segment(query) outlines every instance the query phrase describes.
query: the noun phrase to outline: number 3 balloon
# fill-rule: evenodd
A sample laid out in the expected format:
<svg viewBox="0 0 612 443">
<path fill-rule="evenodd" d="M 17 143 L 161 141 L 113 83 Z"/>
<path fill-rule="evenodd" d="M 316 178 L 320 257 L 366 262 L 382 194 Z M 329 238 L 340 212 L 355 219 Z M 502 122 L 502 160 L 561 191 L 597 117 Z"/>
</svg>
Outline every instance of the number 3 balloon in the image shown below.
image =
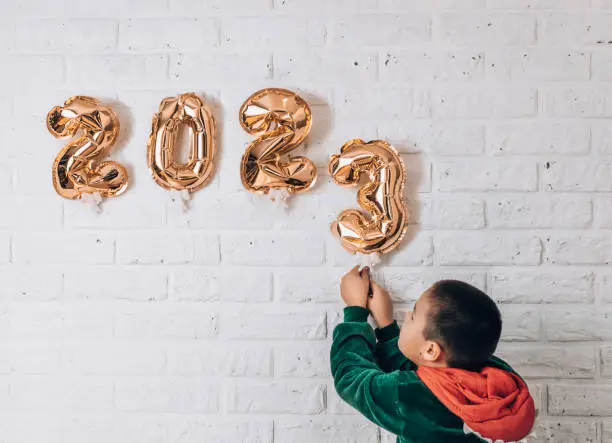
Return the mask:
<svg viewBox="0 0 612 443">
<path fill-rule="evenodd" d="M 242 105 L 239 112 L 240 124 L 245 131 L 258 137 L 248 147 L 242 158 L 241 165 L 241 179 L 245 188 L 251 192 L 268 194 L 272 191 L 284 191 L 290 194 L 300 193 L 308 190 L 314 185 L 317 175 L 317 168 L 311 160 L 303 156 L 289 157 L 288 154 L 299 146 L 310 132 L 312 121 L 310 108 L 302 98 L 289 90 L 274 88 L 260 90 L 250 96 Z"/>
<path fill-rule="evenodd" d="M 115 197 L 124 192 L 128 184 L 128 175 L 126 169 L 116 161 L 99 161 L 108 155 L 119 134 L 119 122 L 117 116 L 110 108 L 102 106 L 96 98 L 83 96 L 77 96 L 67 99 L 63 106 L 56 106 L 48 113 L 46 121 L 48 130 L 56 137 L 76 136 L 79 130 L 81 135 L 70 142 L 62 149 L 55 159 L 52 170 L 54 188 L 59 195 L 68 199 L 78 199 L 90 194 L 98 194 L 104 197 Z"/>
<path fill-rule="evenodd" d="M 367 213 L 354 209 L 344 210 L 332 225 L 332 232 L 339 237 L 344 248 L 353 253 L 371 254 L 373 253 L 384 254 L 397 247 L 406 233 L 408 218 L 408 212 L 404 196 L 405 174 L 403 162 L 395 149 L 386 142 L 381 140 L 371 141 L 367 143 L 359 139 L 353 139 L 342 146 L 340 154 L 330 156 L 329 171 L 335 183 L 345 186 L 357 186 L 363 173 L 368 181 L 358 190 L 358 202 Z"/>
<path fill-rule="evenodd" d="M 214 120 L 212 114 L 201 98 L 191 92 L 174 97 L 170 97 L 163 99 L 159 107 L 159 112 L 153 116 L 152 129 L 148 144 L 148 165 L 155 182 L 164 188 L 169 190 L 194 192 L 203 187 L 212 176 L 214 169 L 214 158 L 216 153 L 215 132 Z M 175 152 L 180 125 L 187 125 L 190 136 L 190 158 L 186 164 L 178 164 L 175 159 Z"/>
</svg>

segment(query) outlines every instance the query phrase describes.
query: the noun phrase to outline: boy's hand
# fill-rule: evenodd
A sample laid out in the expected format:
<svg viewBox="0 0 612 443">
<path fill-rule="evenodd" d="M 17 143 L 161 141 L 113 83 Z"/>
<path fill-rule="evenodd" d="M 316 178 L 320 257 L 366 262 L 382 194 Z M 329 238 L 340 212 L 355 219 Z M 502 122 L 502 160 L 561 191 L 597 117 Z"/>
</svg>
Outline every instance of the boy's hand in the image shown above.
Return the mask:
<svg viewBox="0 0 612 443">
<path fill-rule="evenodd" d="M 359 272 L 359 266 L 356 266 L 341 278 L 340 287 L 341 296 L 347 306 L 360 306 L 364 308 L 367 308 L 368 293 L 370 285 L 369 269 L 367 266 Z"/>
<path fill-rule="evenodd" d="M 371 313 L 378 328 L 383 328 L 393 323 L 394 322 L 393 313 L 393 307 L 391 298 L 389 292 L 373 281 L 370 282 L 372 289 L 372 297 L 369 298 L 367 306 Z"/>
</svg>

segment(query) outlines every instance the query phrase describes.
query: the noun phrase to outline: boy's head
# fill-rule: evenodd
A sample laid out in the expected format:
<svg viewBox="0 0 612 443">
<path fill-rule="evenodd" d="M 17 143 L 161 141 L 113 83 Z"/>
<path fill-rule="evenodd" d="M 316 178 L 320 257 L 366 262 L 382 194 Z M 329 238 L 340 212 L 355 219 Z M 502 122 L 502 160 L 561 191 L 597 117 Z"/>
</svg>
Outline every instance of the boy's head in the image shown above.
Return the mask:
<svg viewBox="0 0 612 443">
<path fill-rule="evenodd" d="M 445 366 L 469 369 L 480 367 L 495 351 L 501 332 L 502 321 L 500 312 L 493 300 L 487 294 L 467 283 L 454 280 L 443 280 L 436 283 L 421 295 L 412 312 L 407 313 L 401 332 L 398 345 L 402 353 L 419 366 Z"/>
</svg>

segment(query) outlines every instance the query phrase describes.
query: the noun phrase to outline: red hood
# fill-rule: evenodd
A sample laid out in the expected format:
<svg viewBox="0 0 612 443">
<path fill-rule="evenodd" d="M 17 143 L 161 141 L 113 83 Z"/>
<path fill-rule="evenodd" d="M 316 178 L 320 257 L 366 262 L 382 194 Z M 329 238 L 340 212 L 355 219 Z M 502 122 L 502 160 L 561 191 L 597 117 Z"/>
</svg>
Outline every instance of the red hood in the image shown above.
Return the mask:
<svg viewBox="0 0 612 443">
<path fill-rule="evenodd" d="M 534 402 L 524 381 L 517 375 L 511 372 L 492 367 L 486 367 L 479 372 L 453 368 L 442 368 L 418 367 L 417 374 L 422 381 L 449 410 L 463 420 L 467 426 L 484 437 L 492 440 L 515 441 L 521 440 L 528 435 L 534 423 L 535 417 L 535 409 Z"/>
</svg>

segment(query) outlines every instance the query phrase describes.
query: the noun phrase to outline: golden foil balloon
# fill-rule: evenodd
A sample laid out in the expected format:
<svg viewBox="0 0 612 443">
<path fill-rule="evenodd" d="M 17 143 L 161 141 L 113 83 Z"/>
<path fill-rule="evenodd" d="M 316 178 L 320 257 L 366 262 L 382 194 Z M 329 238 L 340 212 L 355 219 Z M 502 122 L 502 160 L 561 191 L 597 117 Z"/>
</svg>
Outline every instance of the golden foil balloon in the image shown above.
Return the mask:
<svg viewBox="0 0 612 443">
<path fill-rule="evenodd" d="M 108 155 L 119 134 L 119 122 L 115 113 L 109 108 L 101 105 L 97 99 L 84 96 L 75 96 L 68 99 L 63 106 L 56 106 L 48 114 L 46 120 L 48 130 L 57 138 L 80 135 L 65 146 L 55 159 L 52 171 L 54 188 L 63 198 L 76 199 L 92 194 L 98 194 L 104 197 L 118 196 L 126 190 L 128 183 L 128 175 L 126 169 L 115 161 L 99 161 Z"/>
<path fill-rule="evenodd" d="M 164 188 L 170 190 L 194 192 L 204 186 L 212 177 L 214 169 L 214 158 L 216 154 L 215 126 L 213 117 L 211 112 L 202 99 L 193 93 L 188 93 L 163 99 L 159 107 L 159 112 L 153 116 L 151 136 L 149 137 L 147 154 L 149 167 L 155 182 Z M 186 125 L 189 132 L 189 141 L 190 157 L 186 164 L 178 164 L 175 153 L 179 131 L 182 125 Z"/>
<path fill-rule="evenodd" d="M 290 194 L 294 194 L 306 191 L 314 185 L 317 174 L 317 168 L 311 160 L 302 156 L 292 157 L 288 155 L 302 143 L 310 131 L 312 122 L 311 112 L 307 103 L 292 91 L 275 88 L 259 90 L 249 97 L 240 108 L 239 118 L 242 128 L 250 134 L 258 136 L 248 147 L 242 158 L 241 165 L 241 179 L 245 188 L 251 192 L 268 194 L 272 191 L 283 190 Z"/>
<path fill-rule="evenodd" d="M 405 174 L 403 162 L 394 148 L 384 141 L 378 140 L 367 142 L 355 138 L 342 146 L 340 155 L 331 155 L 329 171 L 335 183 L 345 186 L 357 186 L 363 174 L 367 180 L 358 191 L 358 204 L 367 212 L 351 209 L 343 211 L 332 225 L 332 232 L 339 237 L 344 248 L 353 253 L 371 254 L 376 253 L 382 254 L 390 251 L 399 245 L 406 232 L 408 220 L 408 212 L 404 196 Z"/>
</svg>

